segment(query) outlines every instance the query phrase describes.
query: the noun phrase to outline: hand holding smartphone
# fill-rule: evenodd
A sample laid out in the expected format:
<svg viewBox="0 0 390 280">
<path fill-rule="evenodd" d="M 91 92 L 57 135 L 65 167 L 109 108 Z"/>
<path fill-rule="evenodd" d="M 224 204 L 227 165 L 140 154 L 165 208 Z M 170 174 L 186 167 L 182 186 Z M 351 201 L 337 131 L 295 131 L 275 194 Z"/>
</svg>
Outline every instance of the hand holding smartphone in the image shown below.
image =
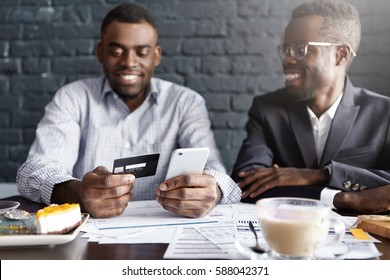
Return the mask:
<svg viewBox="0 0 390 280">
<path fill-rule="evenodd" d="M 167 174 L 165 180 L 178 176 L 182 175 L 191 174 L 202 174 L 208 158 L 210 152 L 209 148 L 204 147 L 200 148 L 182 148 L 174 150 L 172 153 L 168 168 Z"/>
</svg>

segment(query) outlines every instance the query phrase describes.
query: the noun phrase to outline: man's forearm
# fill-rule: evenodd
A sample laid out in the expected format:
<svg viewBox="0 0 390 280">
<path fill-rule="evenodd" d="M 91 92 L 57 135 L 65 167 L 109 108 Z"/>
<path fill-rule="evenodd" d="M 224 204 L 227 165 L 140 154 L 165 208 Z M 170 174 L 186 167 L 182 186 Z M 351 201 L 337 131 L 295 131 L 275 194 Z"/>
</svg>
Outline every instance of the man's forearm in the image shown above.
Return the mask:
<svg viewBox="0 0 390 280">
<path fill-rule="evenodd" d="M 321 170 L 317 170 L 313 173 L 313 177 L 311 179 L 314 181 L 309 183 L 311 184 L 309 185 L 324 185 L 328 183 L 330 178 L 329 172 L 327 170 L 319 169 Z"/>
</svg>

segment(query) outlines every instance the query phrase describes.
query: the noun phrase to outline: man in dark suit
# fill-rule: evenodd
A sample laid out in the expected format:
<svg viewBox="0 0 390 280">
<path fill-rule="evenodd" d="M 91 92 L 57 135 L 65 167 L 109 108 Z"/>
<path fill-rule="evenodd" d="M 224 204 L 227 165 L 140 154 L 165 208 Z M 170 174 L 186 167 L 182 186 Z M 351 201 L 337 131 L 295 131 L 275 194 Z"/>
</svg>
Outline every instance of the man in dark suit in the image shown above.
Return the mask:
<svg viewBox="0 0 390 280">
<path fill-rule="evenodd" d="M 285 87 L 277 91 L 256 97 L 249 112 L 249 120 L 247 124 L 247 137 L 244 141 L 234 167 L 232 176 L 243 189 L 242 200 L 253 202 L 260 198 L 274 196 L 295 196 L 321 199 L 336 208 L 368 213 L 382 212 L 390 209 L 390 172 L 390 99 L 386 97 L 361 88 L 354 87 L 347 75 L 347 71 L 359 47 L 361 30 L 358 11 L 348 3 L 340 1 L 317 1 L 301 5 L 293 11 L 292 18 L 285 30 L 284 43 L 278 49 L 282 60 L 285 77 Z"/>
</svg>

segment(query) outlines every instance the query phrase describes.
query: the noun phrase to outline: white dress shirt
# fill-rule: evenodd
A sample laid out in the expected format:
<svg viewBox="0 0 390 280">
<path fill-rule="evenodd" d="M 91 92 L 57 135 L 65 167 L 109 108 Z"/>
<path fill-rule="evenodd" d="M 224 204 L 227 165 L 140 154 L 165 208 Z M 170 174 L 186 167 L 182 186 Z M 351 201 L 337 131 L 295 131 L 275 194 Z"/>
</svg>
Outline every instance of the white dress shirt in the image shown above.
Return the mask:
<svg viewBox="0 0 390 280">
<path fill-rule="evenodd" d="M 155 200 L 156 187 L 164 181 L 171 153 L 175 148 L 196 147 L 209 147 L 211 151 L 204 171 L 215 177 L 222 192 L 221 203 L 232 203 L 240 201 L 242 191 L 231 178 L 227 175 L 215 143 L 205 102 L 201 95 L 190 89 L 161 79 L 152 78 L 146 99 L 136 110 L 131 111 L 112 89 L 108 81 L 102 77 L 77 81 L 67 85 L 60 89 L 45 109 L 45 115 L 38 125 L 36 136 L 26 161 L 20 168 L 17 175 L 18 190 L 24 196 L 34 201 L 49 204 L 54 185 L 71 180 L 81 180 L 85 174 L 100 165 L 112 170 L 114 159 L 156 153 L 160 154 L 156 175 L 136 179 L 132 200 Z"/>
<path fill-rule="evenodd" d="M 327 139 L 332 123 L 334 117 L 337 109 L 342 98 L 342 93 L 335 101 L 329 109 L 325 112 L 318 118 L 311 109 L 307 106 L 308 113 L 309 113 L 314 135 L 316 151 L 317 155 L 317 162 L 320 162 Z M 336 190 L 329 188 L 324 188 L 321 193 L 320 200 L 332 207 L 335 208 L 333 202 L 334 196 L 341 190 Z"/>
</svg>

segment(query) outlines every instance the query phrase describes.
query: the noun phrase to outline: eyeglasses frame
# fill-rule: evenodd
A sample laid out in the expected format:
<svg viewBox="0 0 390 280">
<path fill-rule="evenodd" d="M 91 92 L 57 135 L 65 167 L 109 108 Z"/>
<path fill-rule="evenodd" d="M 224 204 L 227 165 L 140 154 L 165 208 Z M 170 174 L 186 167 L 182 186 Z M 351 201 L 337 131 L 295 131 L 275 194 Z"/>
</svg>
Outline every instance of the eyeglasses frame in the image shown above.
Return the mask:
<svg viewBox="0 0 390 280">
<path fill-rule="evenodd" d="M 284 46 L 284 44 L 282 44 L 277 47 L 279 54 L 282 60 L 287 57 L 287 56 L 284 51 L 282 52 L 282 48 L 285 48 L 288 52 L 293 58 L 298 60 L 302 60 L 306 57 L 307 53 L 308 46 L 322 46 L 326 47 L 333 46 L 348 46 L 354 58 L 355 57 L 358 55 L 356 53 L 350 45 L 345 43 L 338 43 L 320 42 L 316 42 L 310 41 L 308 42 L 297 42 L 287 47 Z M 299 43 L 304 43 L 305 45 L 305 55 L 302 57 L 304 58 L 299 59 L 295 57 L 295 52 L 292 48 L 293 45 Z M 283 53 L 283 58 L 280 54 L 281 54 Z"/>
</svg>

